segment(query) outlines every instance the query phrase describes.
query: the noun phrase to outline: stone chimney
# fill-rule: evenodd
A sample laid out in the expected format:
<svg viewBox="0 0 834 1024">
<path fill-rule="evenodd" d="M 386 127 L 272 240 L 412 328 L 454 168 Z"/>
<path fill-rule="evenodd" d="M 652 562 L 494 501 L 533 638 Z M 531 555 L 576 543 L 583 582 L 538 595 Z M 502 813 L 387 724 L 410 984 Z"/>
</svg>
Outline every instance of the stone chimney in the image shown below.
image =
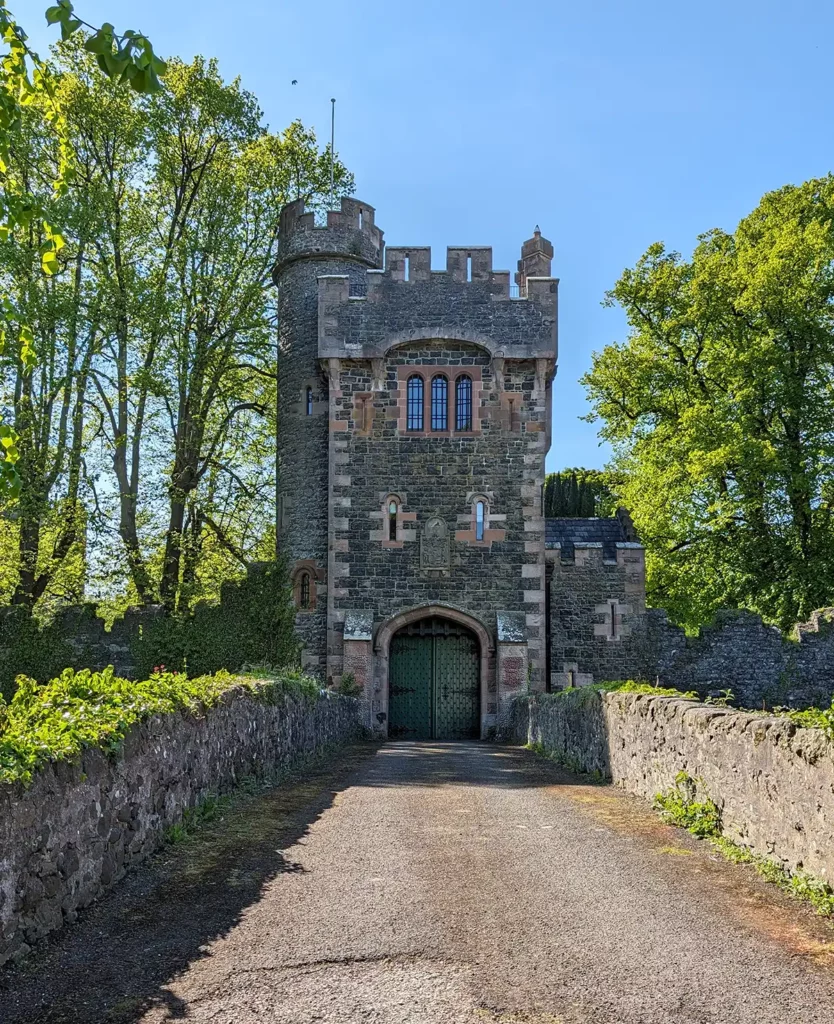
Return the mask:
<svg viewBox="0 0 834 1024">
<path fill-rule="evenodd" d="M 521 258 L 518 262 L 518 270 L 515 275 L 515 281 L 518 286 L 520 295 L 524 296 L 527 292 L 527 279 L 531 277 L 551 277 L 551 263 L 554 252 L 551 242 L 542 237 L 540 229 L 537 224 L 532 238 L 523 243 L 521 251 Z"/>
</svg>

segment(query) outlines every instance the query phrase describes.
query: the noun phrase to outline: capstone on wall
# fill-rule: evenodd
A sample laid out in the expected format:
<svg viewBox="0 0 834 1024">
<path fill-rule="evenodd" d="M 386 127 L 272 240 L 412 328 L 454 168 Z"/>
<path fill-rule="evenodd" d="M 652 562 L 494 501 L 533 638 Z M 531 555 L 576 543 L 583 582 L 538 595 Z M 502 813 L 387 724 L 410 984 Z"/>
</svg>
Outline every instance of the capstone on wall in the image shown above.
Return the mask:
<svg viewBox="0 0 834 1024">
<path fill-rule="evenodd" d="M 30 786 L 0 784 L 0 964 L 27 952 L 32 943 L 76 918 L 77 913 L 124 876 L 129 868 L 159 847 L 165 829 L 181 820 L 184 811 L 212 795 L 230 790 L 245 776 L 269 778 L 299 756 L 333 744 L 346 742 L 361 736 L 357 700 L 324 693 L 315 703 L 293 697 L 271 705 L 254 700 L 249 691 L 239 687 L 226 692 L 220 704 L 202 713 L 178 713 L 157 716 L 131 729 L 117 758 L 89 748 L 74 762 L 57 761 L 37 771 Z"/>
</svg>

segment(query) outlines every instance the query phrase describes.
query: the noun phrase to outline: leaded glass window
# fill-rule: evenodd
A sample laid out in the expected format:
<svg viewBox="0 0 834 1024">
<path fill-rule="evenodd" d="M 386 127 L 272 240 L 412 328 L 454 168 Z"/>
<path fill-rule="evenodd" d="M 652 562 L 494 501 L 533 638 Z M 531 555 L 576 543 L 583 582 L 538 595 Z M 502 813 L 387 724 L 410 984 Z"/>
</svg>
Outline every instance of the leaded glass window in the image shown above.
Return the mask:
<svg viewBox="0 0 834 1024">
<path fill-rule="evenodd" d="M 472 379 L 465 374 L 457 378 L 456 385 L 456 431 L 472 431 Z"/>
<path fill-rule="evenodd" d="M 311 386 L 306 387 L 306 416 L 312 416 L 313 412 L 313 390 Z"/>
<path fill-rule="evenodd" d="M 389 534 L 388 540 L 392 541 L 396 541 L 397 537 L 396 533 L 397 529 L 397 517 L 398 507 L 396 501 L 391 501 L 388 510 Z"/>
<path fill-rule="evenodd" d="M 483 541 L 485 528 L 485 502 L 480 500 L 476 502 L 475 511 L 475 527 L 476 541 Z"/>
<path fill-rule="evenodd" d="M 433 431 L 444 431 L 448 429 L 448 382 L 446 376 L 438 375 L 432 379 L 431 388 L 431 425 Z"/>
<path fill-rule="evenodd" d="M 408 379 L 407 386 L 407 430 L 412 431 L 422 431 L 424 424 L 423 398 L 424 394 L 424 381 L 419 375 L 413 375 Z"/>
<path fill-rule="evenodd" d="M 310 577 L 309 573 L 305 572 L 301 574 L 299 585 L 299 605 L 301 609 L 309 609 L 311 592 L 310 581 Z"/>
</svg>

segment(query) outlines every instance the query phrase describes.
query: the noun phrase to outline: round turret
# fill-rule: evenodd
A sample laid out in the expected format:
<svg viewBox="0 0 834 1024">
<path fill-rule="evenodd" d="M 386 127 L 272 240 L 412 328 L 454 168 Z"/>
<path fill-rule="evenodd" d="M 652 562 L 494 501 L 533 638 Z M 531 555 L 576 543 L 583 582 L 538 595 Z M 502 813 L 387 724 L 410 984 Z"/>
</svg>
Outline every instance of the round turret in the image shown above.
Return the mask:
<svg viewBox="0 0 834 1024">
<path fill-rule="evenodd" d="M 340 211 L 328 211 L 326 226 L 315 227 L 313 212 L 305 212 L 303 199 L 289 204 L 281 210 L 279 250 L 272 278 L 278 289 L 278 547 L 289 563 L 297 608 L 297 629 L 305 644 L 302 659 L 306 669 L 326 675 L 327 641 L 327 594 L 332 582 L 328 577 L 329 461 L 329 391 L 327 370 L 320 365 L 318 350 L 318 277 L 333 275 L 348 275 L 352 292 L 360 294 L 365 285 L 367 269 L 382 267 L 383 234 L 374 224 L 374 208 L 356 199 L 343 198 Z"/>
</svg>

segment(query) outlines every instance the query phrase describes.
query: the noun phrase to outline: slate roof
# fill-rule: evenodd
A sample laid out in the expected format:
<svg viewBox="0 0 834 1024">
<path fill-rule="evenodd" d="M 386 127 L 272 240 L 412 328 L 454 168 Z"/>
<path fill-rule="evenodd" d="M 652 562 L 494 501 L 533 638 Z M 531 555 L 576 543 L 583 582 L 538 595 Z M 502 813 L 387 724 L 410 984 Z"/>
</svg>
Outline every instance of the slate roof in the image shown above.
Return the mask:
<svg viewBox="0 0 834 1024">
<path fill-rule="evenodd" d="M 616 559 L 616 544 L 635 540 L 626 534 L 626 529 L 621 519 L 617 517 L 609 518 L 546 518 L 546 548 L 554 548 L 561 544 L 561 557 L 566 560 L 573 560 L 575 544 L 602 544 L 604 559 Z"/>
</svg>

